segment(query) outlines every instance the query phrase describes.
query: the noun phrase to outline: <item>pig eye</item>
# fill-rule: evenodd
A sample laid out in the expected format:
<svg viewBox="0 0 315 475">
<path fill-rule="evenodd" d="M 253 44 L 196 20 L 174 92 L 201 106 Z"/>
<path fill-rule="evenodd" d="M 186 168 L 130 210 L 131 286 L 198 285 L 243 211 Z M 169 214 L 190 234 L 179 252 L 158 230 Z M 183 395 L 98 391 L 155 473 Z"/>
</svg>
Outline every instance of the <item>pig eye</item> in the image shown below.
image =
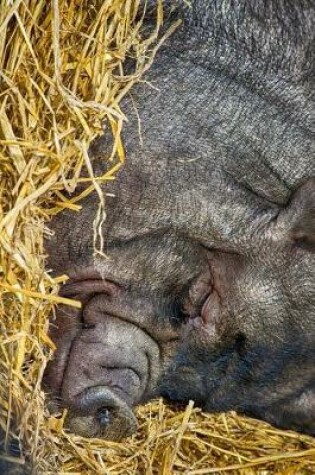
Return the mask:
<svg viewBox="0 0 315 475">
<path fill-rule="evenodd" d="M 95 328 L 95 324 L 89 323 L 87 323 L 83 322 L 82 325 L 82 329 L 85 330 L 90 330 Z"/>
<path fill-rule="evenodd" d="M 247 338 L 243 332 L 238 332 L 235 339 L 235 348 L 237 352 L 240 356 L 244 355 L 246 352 L 246 348 Z"/>
<path fill-rule="evenodd" d="M 172 325 L 177 326 L 181 324 L 185 321 L 187 320 L 187 316 L 184 311 L 183 307 L 182 300 L 179 296 L 173 300 L 168 310 L 169 318 Z"/>
</svg>

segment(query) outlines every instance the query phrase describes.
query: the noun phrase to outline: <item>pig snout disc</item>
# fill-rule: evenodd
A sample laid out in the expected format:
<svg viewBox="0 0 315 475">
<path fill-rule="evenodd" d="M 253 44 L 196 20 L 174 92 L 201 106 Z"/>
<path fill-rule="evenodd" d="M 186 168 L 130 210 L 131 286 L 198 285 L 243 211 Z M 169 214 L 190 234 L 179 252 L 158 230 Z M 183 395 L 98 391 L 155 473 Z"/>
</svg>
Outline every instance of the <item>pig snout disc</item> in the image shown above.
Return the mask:
<svg viewBox="0 0 315 475">
<path fill-rule="evenodd" d="M 118 441 L 125 437 L 129 436 L 137 430 L 137 420 L 131 409 L 125 402 L 109 389 L 105 387 L 97 387 L 89 389 L 80 395 L 70 410 L 67 420 L 67 426 L 70 430 L 78 435 L 85 437 L 96 437 Z"/>
</svg>

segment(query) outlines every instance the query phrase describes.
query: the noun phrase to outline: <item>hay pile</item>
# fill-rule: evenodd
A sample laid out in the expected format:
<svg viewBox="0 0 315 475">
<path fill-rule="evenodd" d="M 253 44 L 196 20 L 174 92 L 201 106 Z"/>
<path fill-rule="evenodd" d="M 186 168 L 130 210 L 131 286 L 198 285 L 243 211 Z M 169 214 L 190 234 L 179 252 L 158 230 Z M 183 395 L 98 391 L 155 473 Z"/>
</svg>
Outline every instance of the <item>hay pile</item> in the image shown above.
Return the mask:
<svg viewBox="0 0 315 475">
<path fill-rule="evenodd" d="M 45 409 L 41 381 L 47 360 L 51 357 L 54 346 L 47 335 L 48 317 L 56 303 L 66 300 L 57 296 L 58 286 L 66 276 L 53 279 L 45 272 L 43 240 L 51 216 L 67 208 L 79 213 L 81 196 L 74 193 L 69 201 L 64 191 L 75 191 L 77 183 L 88 183 L 84 196 L 106 181 L 112 180 L 125 159 L 120 134 L 124 119 L 118 103 L 150 65 L 158 46 L 158 31 L 163 19 L 161 4 L 157 1 L 157 29 L 146 36 L 141 28 L 144 5 L 136 0 L 0 0 L 0 293 L 0 432 L 5 433 L 4 446 L 19 435 L 23 448 L 18 462 L 23 465 L 25 458 L 34 462 L 38 475 L 59 474 L 196 474 L 218 473 L 249 474 L 315 474 L 315 440 L 292 433 L 277 431 L 264 424 L 234 415 L 203 415 L 191 405 L 183 412 L 176 412 L 157 401 L 139 409 L 140 431 L 123 444 L 82 439 L 63 431 L 63 420 L 51 418 Z M 114 136 L 110 171 L 101 177 L 80 178 L 81 171 L 89 169 L 88 147 L 92 140 L 101 133 L 104 122 Z M 133 57 L 134 75 L 124 76 L 124 58 Z M 99 222 L 105 217 L 101 202 Z"/>
</svg>

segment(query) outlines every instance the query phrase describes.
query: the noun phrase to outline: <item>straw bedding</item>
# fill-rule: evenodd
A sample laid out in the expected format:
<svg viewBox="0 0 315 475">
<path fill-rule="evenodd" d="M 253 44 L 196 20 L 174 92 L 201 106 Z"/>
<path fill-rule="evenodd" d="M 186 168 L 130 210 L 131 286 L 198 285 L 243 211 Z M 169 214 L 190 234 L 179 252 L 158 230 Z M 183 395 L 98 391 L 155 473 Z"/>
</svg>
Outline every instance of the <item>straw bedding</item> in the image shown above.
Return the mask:
<svg viewBox="0 0 315 475">
<path fill-rule="evenodd" d="M 124 149 L 119 135 L 125 119 L 118 103 L 150 65 L 159 46 L 159 27 L 163 21 L 162 4 L 156 3 L 156 30 L 145 33 L 142 27 L 144 2 L 132 0 L 0 0 L 0 293 L 0 428 L 2 447 L 9 446 L 11 440 L 20 440 L 22 449 L 18 455 L 16 468 L 33 463 L 34 473 L 43 474 L 189 474 L 227 473 L 240 474 L 315 474 L 315 442 L 312 438 L 277 430 L 263 423 L 232 414 L 211 415 L 202 413 L 191 404 L 183 411 L 166 407 L 159 400 L 138 409 L 140 428 L 137 434 L 120 444 L 98 440 L 84 440 L 63 430 L 63 417 L 52 418 L 45 407 L 45 396 L 40 387 L 46 363 L 52 355 L 54 347 L 47 334 L 49 316 L 59 301 L 58 287 L 67 277 L 52 278 L 45 269 L 44 236 L 48 234 L 49 217 L 67 208 L 79 213 L 82 195 L 75 191 L 78 183 L 86 182 L 86 194 L 97 188 L 99 184 L 116 178 L 116 173 L 124 161 Z M 102 132 L 104 125 L 113 132 L 113 153 L 107 158 L 111 164 L 110 171 L 100 178 L 89 175 L 89 143 Z M 124 75 L 125 57 L 133 58 L 134 74 Z M 100 200 L 97 226 L 105 219 L 105 203 Z M 10 461 L 10 456 L 1 454 L 2 460 Z M 70 300 L 69 305 L 79 305 Z"/>
</svg>

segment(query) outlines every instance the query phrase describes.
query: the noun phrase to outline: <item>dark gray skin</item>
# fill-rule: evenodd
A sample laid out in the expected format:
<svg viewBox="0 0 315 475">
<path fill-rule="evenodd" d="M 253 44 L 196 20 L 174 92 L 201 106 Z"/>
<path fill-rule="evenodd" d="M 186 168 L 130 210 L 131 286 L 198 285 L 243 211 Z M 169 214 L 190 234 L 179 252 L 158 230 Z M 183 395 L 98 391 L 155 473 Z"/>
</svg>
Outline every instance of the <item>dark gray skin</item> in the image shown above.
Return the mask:
<svg viewBox="0 0 315 475">
<path fill-rule="evenodd" d="M 83 435 L 118 439 L 134 431 L 136 425 L 131 407 L 160 394 L 171 401 L 185 403 L 191 399 L 208 411 L 234 410 L 260 418 L 279 426 L 315 435 L 315 110 L 314 106 L 315 58 L 315 19 L 314 2 L 305 0 L 219 0 L 211 2 L 194 0 L 190 9 L 179 1 L 168 22 L 182 16 L 183 24 L 161 49 L 143 84 L 137 85 L 122 106 L 129 120 L 123 131 L 127 161 L 116 181 L 107 186 L 105 192 L 116 195 L 107 197 L 107 219 L 103 227 L 108 258 L 93 254 L 92 222 L 95 216 L 98 198 L 93 194 L 84 201 L 81 214 L 66 212 L 56 217 L 51 225 L 56 235 L 46 243 L 50 267 L 57 273 L 68 273 L 71 281 L 63 287 L 63 294 L 83 300 L 83 311 L 60 308 L 51 334 L 59 348 L 46 373 L 46 385 L 55 398 L 70 411 L 69 424 L 71 429 Z M 106 133 L 91 148 L 96 173 L 112 147 Z"/>
</svg>

